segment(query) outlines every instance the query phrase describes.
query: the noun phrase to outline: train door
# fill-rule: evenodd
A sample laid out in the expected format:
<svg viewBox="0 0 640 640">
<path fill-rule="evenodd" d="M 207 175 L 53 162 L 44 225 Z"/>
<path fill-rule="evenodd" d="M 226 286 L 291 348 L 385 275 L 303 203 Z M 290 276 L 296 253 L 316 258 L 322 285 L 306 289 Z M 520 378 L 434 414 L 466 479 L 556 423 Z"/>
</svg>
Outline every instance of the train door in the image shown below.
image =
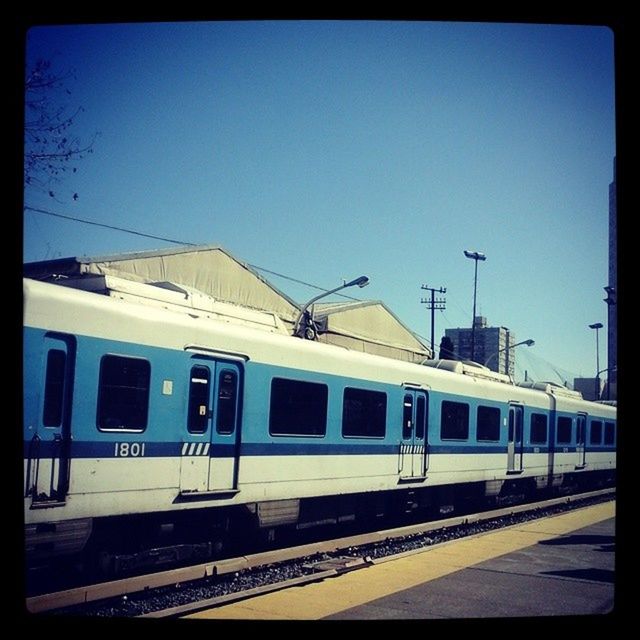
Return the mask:
<svg viewBox="0 0 640 640">
<path fill-rule="evenodd" d="M 237 490 L 237 480 L 240 434 L 240 404 L 242 369 L 238 364 L 207 357 L 198 356 L 191 360 L 188 375 L 189 382 L 187 420 L 181 451 L 181 493 L 186 495 L 207 492 L 228 492 Z"/>
<path fill-rule="evenodd" d="M 586 430 L 587 414 L 578 414 L 576 422 L 577 427 L 576 430 L 576 452 L 577 456 L 576 467 L 584 467 L 586 463 Z"/>
<path fill-rule="evenodd" d="M 403 413 L 402 438 L 400 446 L 399 471 L 401 480 L 424 478 L 428 467 L 428 443 L 427 439 L 428 429 L 428 395 L 424 390 L 406 389 L 403 399 Z"/>
<path fill-rule="evenodd" d="M 523 466 L 523 406 L 513 404 L 509 407 L 508 430 L 507 453 L 508 458 L 507 463 L 507 472 L 514 473 L 522 472 Z"/>
<path fill-rule="evenodd" d="M 48 333 L 44 337 L 42 393 L 36 432 L 29 444 L 27 463 L 27 492 L 32 496 L 32 508 L 64 505 L 69 486 L 71 427 L 71 413 L 73 394 L 73 378 L 75 366 L 75 338 L 67 335 Z"/>
</svg>

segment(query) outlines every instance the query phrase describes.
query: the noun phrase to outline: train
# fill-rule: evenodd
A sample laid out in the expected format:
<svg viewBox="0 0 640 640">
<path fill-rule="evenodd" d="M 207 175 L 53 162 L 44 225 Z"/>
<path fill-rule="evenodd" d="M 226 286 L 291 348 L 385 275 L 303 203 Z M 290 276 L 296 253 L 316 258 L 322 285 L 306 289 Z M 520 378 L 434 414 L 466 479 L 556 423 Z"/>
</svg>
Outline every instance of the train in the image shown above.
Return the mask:
<svg viewBox="0 0 640 640">
<path fill-rule="evenodd" d="M 284 532 L 333 523 L 376 521 L 388 515 L 421 512 L 444 514 L 477 502 L 497 502 L 615 485 L 617 424 L 615 404 L 585 401 L 579 393 L 549 382 L 519 383 L 474 363 L 440 360 L 412 363 L 295 337 L 267 322 L 244 322 L 175 302 L 184 295 L 146 283 L 123 283 L 130 295 L 104 296 L 103 285 L 23 278 L 23 419 L 25 550 L 29 564 L 91 556 L 114 573 L 159 562 L 207 558 L 219 553 L 240 536 L 273 541 Z"/>
</svg>

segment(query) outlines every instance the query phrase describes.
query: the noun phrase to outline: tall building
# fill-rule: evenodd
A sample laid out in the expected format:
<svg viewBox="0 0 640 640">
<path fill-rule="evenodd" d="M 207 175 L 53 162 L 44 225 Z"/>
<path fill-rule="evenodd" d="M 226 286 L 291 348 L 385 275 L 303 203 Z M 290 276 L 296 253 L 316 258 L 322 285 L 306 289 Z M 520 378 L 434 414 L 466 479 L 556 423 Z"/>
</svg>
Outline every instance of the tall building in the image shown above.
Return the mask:
<svg viewBox="0 0 640 640">
<path fill-rule="evenodd" d="M 574 390 L 580 392 L 585 400 L 589 400 L 598 401 L 605 398 L 605 392 L 606 388 L 605 381 L 601 378 L 595 378 L 574 378 Z"/>
<path fill-rule="evenodd" d="M 487 319 L 483 316 L 476 316 L 474 323 L 474 355 L 472 359 L 471 350 L 471 328 L 445 329 L 445 335 L 451 339 L 455 356 L 460 360 L 472 360 L 489 368 L 494 371 L 512 376 L 515 376 L 515 350 L 511 348 L 515 343 L 515 334 L 505 327 L 487 327 Z"/>
<path fill-rule="evenodd" d="M 616 161 L 614 157 L 613 172 L 613 180 L 609 186 L 609 264 L 608 285 L 605 289 L 608 295 L 605 301 L 608 305 L 607 340 L 607 375 L 609 383 L 609 394 L 611 398 L 615 398 L 615 386 L 617 382 L 617 298 L 617 211 L 616 182 Z"/>
</svg>

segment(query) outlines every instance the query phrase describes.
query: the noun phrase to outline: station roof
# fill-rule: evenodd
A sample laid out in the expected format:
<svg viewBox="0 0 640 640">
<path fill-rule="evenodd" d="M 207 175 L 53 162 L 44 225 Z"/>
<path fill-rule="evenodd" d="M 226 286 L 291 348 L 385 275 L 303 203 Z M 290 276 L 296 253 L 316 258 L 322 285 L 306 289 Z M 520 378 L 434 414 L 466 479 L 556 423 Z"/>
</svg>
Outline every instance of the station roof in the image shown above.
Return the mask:
<svg viewBox="0 0 640 640">
<path fill-rule="evenodd" d="M 346 335 L 373 343 L 378 342 L 383 338 L 386 345 L 400 349 L 409 349 L 417 354 L 421 353 L 425 359 L 431 352 L 415 335 L 381 300 L 368 300 L 367 301 L 345 302 L 318 304 L 314 316 L 316 320 L 325 325 L 325 331 Z"/>
<path fill-rule="evenodd" d="M 71 257 L 24 264 L 24 277 L 48 281 L 81 279 L 90 276 L 114 276 L 144 283 L 170 283 L 196 290 L 218 301 L 275 314 L 292 329 L 302 307 L 277 288 L 250 266 L 236 258 L 222 247 L 215 245 L 180 247 L 158 250 L 92 257 Z M 318 340 L 358 350 L 412 362 L 420 362 L 430 355 L 430 351 L 381 300 L 316 304 L 314 314 L 324 330 Z"/>
<path fill-rule="evenodd" d="M 170 282 L 200 291 L 218 300 L 244 306 L 248 308 L 276 313 L 285 321 L 294 322 L 299 311 L 298 305 L 249 266 L 237 259 L 220 246 L 190 246 L 162 250 L 126 253 L 94 257 L 72 257 L 24 264 L 24 276 L 44 280 L 62 276 L 68 278 L 81 277 L 85 275 L 112 275 L 146 283 Z"/>
</svg>

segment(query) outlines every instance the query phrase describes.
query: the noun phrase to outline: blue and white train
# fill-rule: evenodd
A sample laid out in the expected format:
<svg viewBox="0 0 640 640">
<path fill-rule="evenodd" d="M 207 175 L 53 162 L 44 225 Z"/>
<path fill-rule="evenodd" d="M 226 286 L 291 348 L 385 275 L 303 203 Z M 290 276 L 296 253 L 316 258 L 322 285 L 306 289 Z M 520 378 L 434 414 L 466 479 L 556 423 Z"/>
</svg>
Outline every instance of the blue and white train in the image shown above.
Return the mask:
<svg viewBox="0 0 640 640">
<path fill-rule="evenodd" d="M 248 532 L 272 534 L 281 529 L 378 516 L 392 511 L 426 507 L 445 512 L 470 499 L 496 498 L 614 484 L 616 467 L 616 408 L 607 404 L 584 401 L 579 394 L 549 383 L 519 386 L 482 368 L 442 360 L 422 366 L 309 341 L 161 306 L 151 306 L 63 286 L 24 278 L 24 508 L 27 557 L 32 560 L 96 550 L 106 555 L 144 561 L 147 548 L 164 549 L 178 557 L 210 551 L 225 537 Z"/>
</svg>

